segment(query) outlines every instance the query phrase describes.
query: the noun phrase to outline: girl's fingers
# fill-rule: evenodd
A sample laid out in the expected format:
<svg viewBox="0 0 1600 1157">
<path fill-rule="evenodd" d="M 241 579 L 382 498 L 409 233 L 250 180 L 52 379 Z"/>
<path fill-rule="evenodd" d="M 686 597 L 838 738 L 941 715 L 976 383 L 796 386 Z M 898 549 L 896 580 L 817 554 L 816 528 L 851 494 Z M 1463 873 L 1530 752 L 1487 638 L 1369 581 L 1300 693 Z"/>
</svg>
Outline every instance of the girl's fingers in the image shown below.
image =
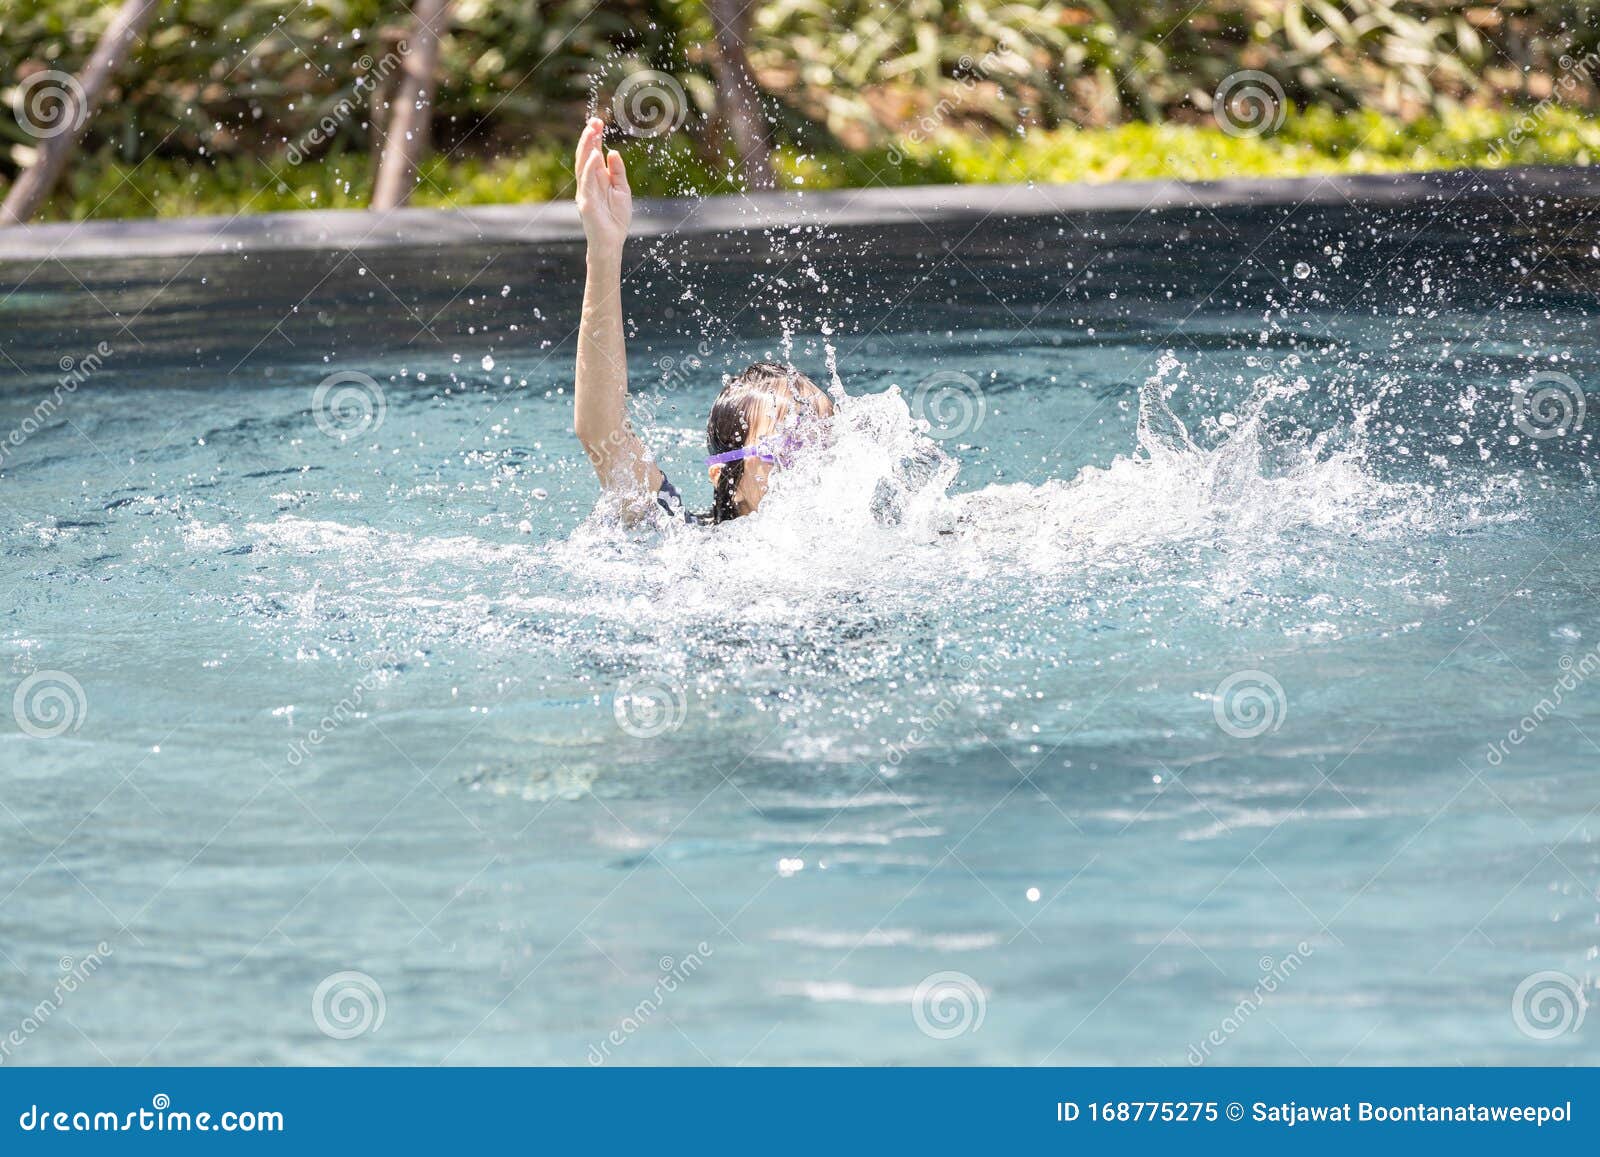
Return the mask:
<svg viewBox="0 0 1600 1157">
<path fill-rule="evenodd" d="M 579 189 L 591 197 L 598 197 L 604 193 L 606 186 L 604 175 L 604 158 L 601 152 L 596 149 L 588 153 L 577 175 Z"/>
<path fill-rule="evenodd" d="M 624 161 L 620 154 L 614 150 L 608 152 L 606 160 L 609 174 L 612 184 L 624 191 L 628 191 L 629 187 Z"/>
<path fill-rule="evenodd" d="M 575 171 L 581 173 L 591 153 L 598 149 L 604 130 L 604 123 L 598 118 L 592 118 L 587 121 L 576 148 L 574 165 Z"/>
</svg>

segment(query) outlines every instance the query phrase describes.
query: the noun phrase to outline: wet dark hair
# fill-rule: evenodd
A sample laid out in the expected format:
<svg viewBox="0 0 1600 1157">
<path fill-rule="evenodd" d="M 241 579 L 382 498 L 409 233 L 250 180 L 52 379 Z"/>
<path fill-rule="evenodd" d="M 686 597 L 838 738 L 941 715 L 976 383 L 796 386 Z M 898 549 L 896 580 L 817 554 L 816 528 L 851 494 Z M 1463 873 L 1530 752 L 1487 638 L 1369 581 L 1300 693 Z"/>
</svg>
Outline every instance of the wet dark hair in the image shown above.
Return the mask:
<svg viewBox="0 0 1600 1157">
<path fill-rule="evenodd" d="M 807 376 L 792 367 L 772 362 L 755 362 L 727 381 L 713 405 L 707 426 L 708 453 L 715 455 L 746 446 L 751 428 L 764 405 L 770 402 L 776 409 L 776 420 L 781 423 L 797 410 L 819 417 L 832 415 L 834 405 L 828 395 Z M 738 517 L 734 496 L 743 476 L 745 459 L 722 465 L 715 487 L 711 521 L 716 523 Z"/>
</svg>

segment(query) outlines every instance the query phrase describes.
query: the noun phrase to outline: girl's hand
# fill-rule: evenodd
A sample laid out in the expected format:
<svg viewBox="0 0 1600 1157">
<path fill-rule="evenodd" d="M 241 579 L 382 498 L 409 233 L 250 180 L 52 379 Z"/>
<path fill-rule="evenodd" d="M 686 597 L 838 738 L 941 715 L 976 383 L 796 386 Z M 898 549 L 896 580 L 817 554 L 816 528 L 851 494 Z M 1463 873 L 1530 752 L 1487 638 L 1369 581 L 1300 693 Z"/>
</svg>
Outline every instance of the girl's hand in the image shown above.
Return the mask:
<svg viewBox="0 0 1600 1157">
<path fill-rule="evenodd" d="M 575 170 L 577 179 L 576 202 L 590 248 L 609 255 L 620 255 L 630 224 L 632 211 L 631 194 L 623 161 L 619 154 L 602 148 L 604 124 L 599 118 L 591 118 L 587 124 L 576 149 Z"/>
</svg>

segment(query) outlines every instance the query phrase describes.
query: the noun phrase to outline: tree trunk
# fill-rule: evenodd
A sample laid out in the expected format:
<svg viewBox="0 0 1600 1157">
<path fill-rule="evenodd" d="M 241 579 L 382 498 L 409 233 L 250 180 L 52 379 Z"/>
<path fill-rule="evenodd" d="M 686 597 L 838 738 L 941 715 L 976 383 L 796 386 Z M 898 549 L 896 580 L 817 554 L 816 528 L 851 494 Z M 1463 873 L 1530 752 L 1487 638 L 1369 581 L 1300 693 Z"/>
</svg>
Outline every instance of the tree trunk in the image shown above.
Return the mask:
<svg viewBox="0 0 1600 1157">
<path fill-rule="evenodd" d="M 46 101 L 59 106 L 65 122 L 54 122 L 34 133 L 40 140 L 33 164 L 19 176 L 0 209 L 0 227 L 26 223 L 46 199 L 78 145 L 113 75 L 122 66 L 159 6 L 159 0 L 125 0 L 95 48 L 80 77 L 62 76 L 61 86 L 53 92 L 33 91 L 42 106 Z M 24 129 L 29 131 L 28 117 L 22 117 Z"/>
<path fill-rule="evenodd" d="M 418 0 L 413 10 L 415 21 L 407 46 L 403 74 L 388 120 L 386 138 L 370 204 L 372 210 L 387 210 L 408 202 L 416 182 L 418 168 L 429 147 L 440 40 L 448 23 L 451 0 Z"/>
<path fill-rule="evenodd" d="M 774 188 L 776 183 L 772 166 L 767 123 L 760 101 L 760 92 L 750 72 L 745 47 L 748 38 L 750 5 L 747 0 L 705 0 L 715 31 L 713 70 L 715 76 L 717 114 L 725 135 L 731 141 L 750 188 Z"/>
</svg>

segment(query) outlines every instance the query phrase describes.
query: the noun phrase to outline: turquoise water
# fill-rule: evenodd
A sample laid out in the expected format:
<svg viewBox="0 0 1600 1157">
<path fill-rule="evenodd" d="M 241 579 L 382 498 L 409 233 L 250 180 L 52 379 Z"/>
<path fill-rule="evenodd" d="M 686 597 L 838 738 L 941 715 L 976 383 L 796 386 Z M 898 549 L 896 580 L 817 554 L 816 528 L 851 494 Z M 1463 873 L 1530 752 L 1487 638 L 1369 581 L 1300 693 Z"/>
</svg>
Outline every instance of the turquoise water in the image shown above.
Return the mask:
<svg viewBox="0 0 1600 1157">
<path fill-rule="evenodd" d="M 1175 212 L 659 241 L 630 252 L 631 369 L 641 429 L 693 506 L 710 498 L 696 459 L 720 374 L 760 355 L 785 356 L 851 394 L 835 445 L 784 476 L 761 516 L 725 527 L 619 530 L 595 512 L 594 480 L 568 432 L 576 248 L 303 254 L 5 268 L 3 429 L 24 432 L 0 458 L 0 670 L 0 1033 L 22 1026 L 0 1063 L 1589 1063 L 1600 1057 L 1592 1011 L 1600 930 L 1600 702 L 1593 426 L 1574 412 L 1597 371 L 1592 204 L 1467 198 L 1398 212 L 1319 207 Z"/>
</svg>

